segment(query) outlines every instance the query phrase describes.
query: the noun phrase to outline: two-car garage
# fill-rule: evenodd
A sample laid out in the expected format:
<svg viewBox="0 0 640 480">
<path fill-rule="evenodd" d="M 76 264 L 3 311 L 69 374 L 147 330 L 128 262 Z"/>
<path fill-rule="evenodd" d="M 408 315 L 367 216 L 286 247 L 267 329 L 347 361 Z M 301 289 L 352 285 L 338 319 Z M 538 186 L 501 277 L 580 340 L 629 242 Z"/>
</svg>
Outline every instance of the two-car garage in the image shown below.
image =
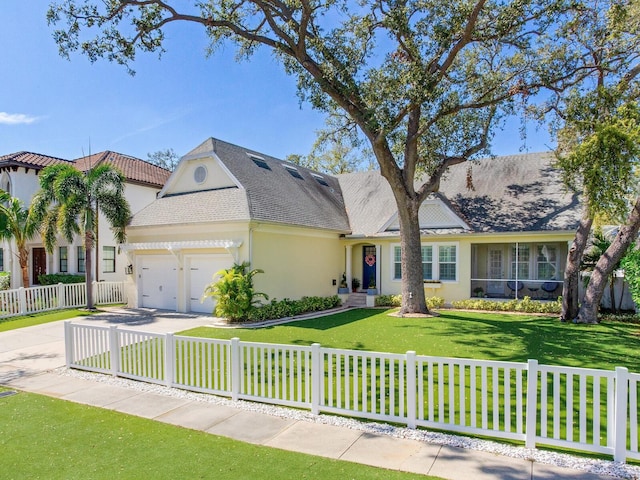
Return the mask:
<svg viewBox="0 0 640 480">
<path fill-rule="evenodd" d="M 173 244 L 164 250 L 172 253 L 161 254 L 156 248 L 154 252 L 147 252 L 153 245 L 143 248 L 138 245 L 127 245 L 128 249 L 136 252 L 135 259 L 135 287 L 137 291 L 137 307 L 152 308 L 179 311 L 188 311 L 211 314 L 215 305 L 213 299 L 209 298 L 203 300 L 203 294 L 206 286 L 212 283 L 214 275 L 220 270 L 230 268 L 234 262 L 234 257 L 229 251 L 229 246 L 225 250 L 219 249 L 217 253 L 184 253 Z"/>
</svg>

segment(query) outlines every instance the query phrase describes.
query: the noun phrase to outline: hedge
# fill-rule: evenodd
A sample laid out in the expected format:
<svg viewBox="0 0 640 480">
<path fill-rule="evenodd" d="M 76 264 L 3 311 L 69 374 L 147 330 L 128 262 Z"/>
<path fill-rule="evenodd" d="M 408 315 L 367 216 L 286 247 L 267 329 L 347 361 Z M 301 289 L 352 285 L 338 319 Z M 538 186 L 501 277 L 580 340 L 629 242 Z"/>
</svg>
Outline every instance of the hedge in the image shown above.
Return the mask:
<svg viewBox="0 0 640 480">
<path fill-rule="evenodd" d="M 61 274 L 42 274 L 38 276 L 38 280 L 41 285 L 54 285 L 59 283 L 68 284 L 81 283 L 85 282 L 85 275 Z"/>
<path fill-rule="evenodd" d="M 304 297 L 299 300 L 284 299 L 279 301 L 274 299 L 269 303 L 257 307 L 253 307 L 249 313 L 248 320 L 253 321 L 260 321 L 290 317 L 307 313 L 326 310 L 340 306 L 341 302 L 340 298 L 336 295 L 329 297 Z"/>
</svg>

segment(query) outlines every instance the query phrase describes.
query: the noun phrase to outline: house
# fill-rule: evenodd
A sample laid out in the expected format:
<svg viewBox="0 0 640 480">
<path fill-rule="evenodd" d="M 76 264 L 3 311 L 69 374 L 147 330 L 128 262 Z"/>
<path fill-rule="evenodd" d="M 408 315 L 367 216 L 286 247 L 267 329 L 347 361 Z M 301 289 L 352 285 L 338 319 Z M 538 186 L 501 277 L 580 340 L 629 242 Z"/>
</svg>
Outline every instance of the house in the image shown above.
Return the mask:
<svg viewBox="0 0 640 480">
<path fill-rule="evenodd" d="M 101 163 L 109 163 L 120 169 L 125 176 L 125 195 L 134 213 L 153 201 L 169 176 L 170 172 L 142 160 L 114 152 L 106 151 L 72 161 L 31 152 L 18 152 L 0 157 L 0 187 L 29 206 L 33 196 L 39 189 L 38 173 L 46 166 L 58 164 L 70 164 L 84 172 Z M 85 270 L 85 258 L 81 239 L 76 239 L 70 244 L 64 239 L 60 238 L 58 246 L 51 255 L 46 252 L 41 240 L 37 237 L 29 245 L 30 284 L 38 284 L 38 275 L 45 273 L 59 273 L 82 274 Z M 94 279 L 107 281 L 124 280 L 127 257 L 121 253 L 106 220 L 100 215 L 97 242 Z M 0 249 L 0 271 L 11 271 L 12 285 L 15 289 L 21 285 L 21 276 L 15 245 L 10 241 L 4 241 Z"/>
<path fill-rule="evenodd" d="M 375 171 L 329 176 L 212 137 L 183 157 L 156 200 L 134 215 L 128 230 L 128 243 L 122 246 L 133 266 L 134 275 L 129 278 L 130 306 L 163 308 L 181 311 L 212 312 L 212 300 L 201 301 L 203 291 L 217 271 L 237 262 L 248 261 L 266 273 L 254 277 L 256 289 L 278 299 L 335 294 L 341 275 L 360 279 L 363 290 L 374 283 L 381 294 L 395 294 L 401 291 L 400 235 L 395 201 L 387 181 Z M 565 191 L 549 152 L 494 158 L 459 166 L 453 167 L 442 180 L 439 192 L 425 200 L 420 212 L 424 280 L 427 296 L 436 294 L 450 301 L 479 295 L 500 297 L 515 296 L 551 297 L 559 294 L 569 240 L 573 238 L 579 217 L 579 198 Z"/>
</svg>

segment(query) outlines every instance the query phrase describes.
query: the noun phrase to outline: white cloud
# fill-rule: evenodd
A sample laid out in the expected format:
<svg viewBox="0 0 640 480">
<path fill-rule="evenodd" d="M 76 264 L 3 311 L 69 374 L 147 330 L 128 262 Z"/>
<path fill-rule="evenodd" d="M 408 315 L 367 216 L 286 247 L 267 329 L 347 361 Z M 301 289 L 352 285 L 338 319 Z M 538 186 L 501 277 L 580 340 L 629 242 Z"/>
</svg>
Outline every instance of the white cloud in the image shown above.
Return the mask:
<svg viewBox="0 0 640 480">
<path fill-rule="evenodd" d="M 30 124 L 38 120 L 38 117 L 33 116 L 25 114 L 13 114 L 5 112 L 0 112 L 0 124 L 10 125 L 25 124 Z"/>
</svg>

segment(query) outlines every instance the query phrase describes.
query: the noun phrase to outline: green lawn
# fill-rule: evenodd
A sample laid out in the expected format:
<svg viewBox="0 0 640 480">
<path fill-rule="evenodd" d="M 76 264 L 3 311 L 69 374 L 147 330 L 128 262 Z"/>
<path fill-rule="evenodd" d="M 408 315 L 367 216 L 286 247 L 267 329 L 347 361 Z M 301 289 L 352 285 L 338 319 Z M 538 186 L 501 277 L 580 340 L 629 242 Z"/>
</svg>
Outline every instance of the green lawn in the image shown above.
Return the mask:
<svg viewBox="0 0 640 480">
<path fill-rule="evenodd" d="M 0 332 L 36 325 L 57 321 L 70 319 L 83 316 L 89 316 L 100 312 L 98 311 L 90 312 L 86 310 L 72 309 L 67 310 L 58 310 L 51 312 L 47 312 L 23 316 L 0 319 Z"/>
<path fill-rule="evenodd" d="M 0 398 L 0 477 L 8 479 L 45 478 L 50 479 L 137 479 L 141 478 L 166 479 L 186 478 L 255 479 L 293 478 L 298 479 L 415 479 L 435 478 L 386 470 L 243 443 L 229 439 L 98 408 L 86 406 L 32 394 L 20 393 L 10 397 Z"/>
<path fill-rule="evenodd" d="M 328 347 L 399 353 L 414 350 L 419 354 L 426 355 L 525 362 L 529 359 L 535 359 L 544 364 L 607 369 L 624 366 L 637 373 L 640 356 L 640 325 L 636 324 L 612 322 L 589 326 L 560 323 L 557 318 L 535 316 L 452 311 L 443 310 L 437 318 L 398 318 L 387 315 L 392 311 L 359 309 L 311 320 L 299 321 L 277 326 L 256 329 L 244 328 L 232 329 L 198 328 L 179 333 L 185 335 L 225 339 L 236 337 L 246 341 L 307 345 L 316 342 Z"/>
</svg>

